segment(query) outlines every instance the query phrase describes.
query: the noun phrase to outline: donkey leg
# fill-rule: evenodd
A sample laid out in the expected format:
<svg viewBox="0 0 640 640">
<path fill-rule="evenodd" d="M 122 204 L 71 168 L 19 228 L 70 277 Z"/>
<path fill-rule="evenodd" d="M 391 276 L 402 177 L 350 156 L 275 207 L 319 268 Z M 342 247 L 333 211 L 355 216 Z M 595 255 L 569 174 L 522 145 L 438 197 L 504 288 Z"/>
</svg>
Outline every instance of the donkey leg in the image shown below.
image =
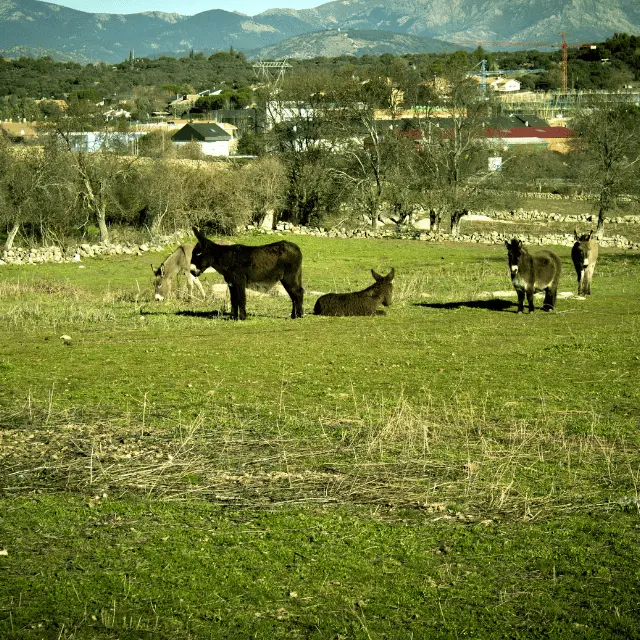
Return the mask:
<svg viewBox="0 0 640 640">
<path fill-rule="evenodd" d="M 547 287 L 545 290 L 545 296 L 543 304 L 543 309 L 547 311 L 551 311 L 555 308 L 556 294 L 556 289 L 552 287 Z"/>
<path fill-rule="evenodd" d="M 193 283 L 192 276 L 190 273 L 186 274 L 186 279 L 188 294 L 189 300 L 193 299 Z"/>
<path fill-rule="evenodd" d="M 533 290 L 529 291 L 526 291 L 529 313 L 533 313 L 534 311 L 534 294 Z"/>
<path fill-rule="evenodd" d="M 236 289 L 236 293 L 237 307 L 235 317 L 235 319 L 246 320 L 247 315 L 246 310 L 246 292 L 245 283 L 241 282 L 234 285 L 234 289 Z"/>
<path fill-rule="evenodd" d="M 292 307 L 291 318 L 294 319 L 303 317 L 303 302 L 304 290 L 300 282 L 296 279 L 282 278 L 281 283 L 291 299 L 292 303 Z"/>
<path fill-rule="evenodd" d="M 232 319 L 238 320 L 238 312 L 239 306 L 237 292 L 238 286 L 231 282 L 227 282 L 229 289 L 230 296 L 231 310 Z"/>
<path fill-rule="evenodd" d="M 595 265 L 590 264 L 586 270 L 585 295 L 591 295 L 591 286 L 592 278 L 595 267 Z"/>
<path fill-rule="evenodd" d="M 520 289 L 517 289 L 516 292 L 517 292 L 518 302 L 518 309 L 517 313 L 523 313 L 524 311 L 524 302 L 525 294 L 524 290 Z"/>
<path fill-rule="evenodd" d="M 193 284 L 197 286 L 201 296 L 204 299 L 206 296 L 204 288 L 202 284 L 197 277 L 192 274 L 188 274 L 192 284 L 192 290 L 193 288 Z"/>
</svg>

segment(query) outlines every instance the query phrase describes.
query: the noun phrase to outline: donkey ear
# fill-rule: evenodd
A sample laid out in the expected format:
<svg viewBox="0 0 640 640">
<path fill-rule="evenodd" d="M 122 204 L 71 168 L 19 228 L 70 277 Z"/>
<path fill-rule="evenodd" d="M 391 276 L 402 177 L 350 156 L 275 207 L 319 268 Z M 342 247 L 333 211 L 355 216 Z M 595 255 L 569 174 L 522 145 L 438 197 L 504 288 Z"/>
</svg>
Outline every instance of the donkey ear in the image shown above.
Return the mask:
<svg viewBox="0 0 640 640">
<path fill-rule="evenodd" d="M 205 235 L 201 233 L 199 229 L 193 225 L 192 229 L 195 235 L 199 242 L 203 243 L 201 244 L 205 244 L 209 241 L 208 240 Z"/>
<path fill-rule="evenodd" d="M 375 282 L 380 282 L 385 279 L 383 277 L 377 273 L 372 269 L 371 271 L 373 278 L 377 281 Z"/>
<path fill-rule="evenodd" d="M 591 239 L 593 235 L 594 231 L 595 230 L 591 229 L 588 235 L 588 240 L 592 240 Z"/>
<path fill-rule="evenodd" d="M 154 274 L 154 275 L 156 274 L 156 270 L 154 269 L 153 264 L 149 265 L 151 266 L 152 271 Z"/>
<path fill-rule="evenodd" d="M 522 240 L 518 240 L 518 247 L 521 248 L 523 247 L 523 242 Z"/>
<path fill-rule="evenodd" d="M 504 240 L 504 243 L 507 249 L 509 249 L 510 245 L 509 241 L 508 240 Z"/>
<path fill-rule="evenodd" d="M 386 277 L 386 281 L 391 282 L 393 279 L 395 275 L 395 270 L 393 267 L 390 272 Z"/>
<path fill-rule="evenodd" d="M 578 227 L 574 228 L 574 234 L 575 240 L 579 240 L 579 234 L 577 228 Z"/>
</svg>

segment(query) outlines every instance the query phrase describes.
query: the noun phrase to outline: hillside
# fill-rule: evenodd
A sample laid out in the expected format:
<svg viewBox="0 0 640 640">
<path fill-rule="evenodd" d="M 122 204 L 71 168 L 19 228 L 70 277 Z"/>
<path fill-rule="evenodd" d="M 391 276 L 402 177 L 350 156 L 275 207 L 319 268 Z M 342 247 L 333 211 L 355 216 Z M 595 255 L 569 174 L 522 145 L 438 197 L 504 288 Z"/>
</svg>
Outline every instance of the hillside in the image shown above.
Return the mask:
<svg viewBox="0 0 640 640">
<path fill-rule="evenodd" d="M 350 30 L 328 30 L 296 36 L 273 45 L 264 47 L 258 50 L 247 52 L 249 56 L 267 59 L 291 58 L 304 59 L 319 57 L 360 56 L 365 54 L 376 55 L 387 53 L 398 55 L 409 53 L 443 53 L 456 51 L 456 47 L 439 40 L 386 31 L 348 29 Z"/>
<path fill-rule="evenodd" d="M 415 40 L 400 40 L 397 34 L 414 37 L 436 39 L 448 43 L 454 41 L 559 41 L 558 31 L 565 31 L 570 42 L 602 41 L 616 32 L 640 34 L 640 4 L 635 0 L 611 0 L 604 4 L 596 0 L 402 0 L 357 0 L 330 2 L 308 10 L 271 9 L 253 17 L 230 11 L 212 10 L 189 16 L 158 11 L 132 14 L 88 13 L 37 0 L 0 0 L 0 52 L 8 58 L 45 53 L 58 60 L 121 62 L 133 49 L 138 57 L 152 57 L 160 54 L 183 55 L 192 50 L 207 52 L 227 50 L 231 47 L 243 52 L 263 50 L 260 55 L 280 56 L 279 49 L 264 49 L 302 35 L 340 29 L 351 33 L 372 31 L 393 33 L 386 44 L 373 38 L 358 35 L 343 47 L 338 36 L 310 38 L 283 44 L 283 51 L 299 51 L 306 57 L 328 55 L 327 51 L 407 52 L 425 49 Z"/>
</svg>

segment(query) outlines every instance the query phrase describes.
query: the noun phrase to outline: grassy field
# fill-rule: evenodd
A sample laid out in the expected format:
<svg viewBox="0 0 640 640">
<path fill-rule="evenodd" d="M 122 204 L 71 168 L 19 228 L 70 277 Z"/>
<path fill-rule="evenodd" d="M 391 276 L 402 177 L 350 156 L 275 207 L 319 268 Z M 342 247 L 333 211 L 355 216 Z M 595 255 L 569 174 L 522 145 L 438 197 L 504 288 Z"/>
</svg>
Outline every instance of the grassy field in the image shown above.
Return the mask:
<svg viewBox="0 0 640 640">
<path fill-rule="evenodd" d="M 149 262 L 159 263 L 165 254 L 86 260 L 81 264 L 0 267 L 0 638 L 635 638 L 640 637 L 640 279 L 640 254 L 602 249 L 590 299 L 560 298 L 555 313 L 516 314 L 503 246 L 435 245 L 416 241 L 295 237 L 304 254 L 305 319 L 290 321 L 290 299 L 274 296 L 250 297 L 246 323 L 228 321 L 229 300 L 212 292 L 219 275 L 204 275 L 208 300 L 153 303 Z M 394 303 L 386 315 L 370 318 L 317 318 L 310 315 L 318 292 L 355 290 L 371 284 L 370 269 L 384 274 L 396 267 Z M 557 247 L 564 266 L 560 292 L 577 290 L 568 247 Z M 259 244 L 265 238 L 248 236 L 244 241 Z"/>
</svg>

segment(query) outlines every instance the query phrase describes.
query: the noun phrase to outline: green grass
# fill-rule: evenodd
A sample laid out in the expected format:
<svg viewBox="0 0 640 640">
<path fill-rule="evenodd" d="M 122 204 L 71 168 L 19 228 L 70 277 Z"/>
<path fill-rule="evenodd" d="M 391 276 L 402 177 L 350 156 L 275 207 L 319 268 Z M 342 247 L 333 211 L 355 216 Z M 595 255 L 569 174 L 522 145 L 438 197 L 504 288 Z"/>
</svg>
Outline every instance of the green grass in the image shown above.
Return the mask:
<svg viewBox="0 0 640 640">
<path fill-rule="evenodd" d="M 246 323 L 228 321 L 226 296 L 210 294 L 204 302 L 179 297 L 162 304 L 153 303 L 149 262 L 160 262 L 162 255 L 85 260 L 84 264 L 2 267 L 0 278 L 0 548 L 0 638 L 258 638 L 638 637 L 640 436 L 639 254 L 602 249 L 590 300 L 560 299 L 555 313 L 515 314 L 515 297 L 497 292 L 511 290 L 503 246 L 432 245 L 400 240 L 337 240 L 301 236 L 307 317 L 291 322 L 289 298 L 250 297 Z M 394 303 L 386 315 L 373 318 L 316 318 L 310 314 L 318 292 L 359 289 L 371 284 L 370 269 L 385 273 L 396 267 Z M 564 267 L 560 291 L 576 291 L 568 248 L 558 247 Z M 203 277 L 209 292 L 220 277 L 213 274 Z"/>
</svg>

